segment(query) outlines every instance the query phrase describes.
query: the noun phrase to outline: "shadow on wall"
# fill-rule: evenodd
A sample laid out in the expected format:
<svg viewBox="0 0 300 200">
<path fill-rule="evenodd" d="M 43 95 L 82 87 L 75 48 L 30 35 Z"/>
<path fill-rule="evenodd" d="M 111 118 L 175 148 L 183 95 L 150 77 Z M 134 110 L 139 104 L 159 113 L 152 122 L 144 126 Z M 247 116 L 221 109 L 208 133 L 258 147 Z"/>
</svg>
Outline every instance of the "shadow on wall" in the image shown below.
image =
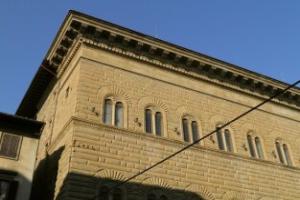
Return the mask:
<svg viewBox="0 0 300 200">
<path fill-rule="evenodd" d="M 30 200 L 50 200 L 54 199 L 54 192 L 56 180 L 58 169 L 58 163 L 61 157 L 61 155 L 65 147 L 61 147 L 52 154 L 51 155 L 47 155 L 46 158 L 41 161 L 40 161 L 38 166 L 35 170 L 32 187 L 31 196 Z"/>
<path fill-rule="evenodd" d="M 208 194 L 204 194 L 202 195 L 187 191 L 174 189 L 170 187 L 159 178 L 153 178 L 153 177 L 146 179 L 141 183 L 127 183 L 111 191 L 111 188 L 117 185 L 126 178 L 120 173 L 116 171 L 108 169 L 99 171 L 95 176 L 91 176 L 74 173 L 70 173 L 66 176 L 58 193 L 55 198 L 55 186 L 58 168 L 58 163 L 64 148 L 61 148 L 42 161 L 40 163 L 36 171 L 33 184 L 31 200 L 49 200 L 56 199 L 96 200 L 184 200 L 182 199 L 191 200 L 213 200 L 214 198 Z"/>
<path fill-rule="evenodd" d="M 127 183 L 119 187 L 113 188 L 121 182 L 120 181 L 106 178 L 100 178 L 89 176 L 72 173 L 68 175 L 68 176 L 64 183 L 68 185 L 66 188 L 64 185 L 62 191 L 58 194 L 57 199 L 70 199 L 99 200 L 204 200 L 204 198 L 195 193 L 186 191 L 173 189 L 166 186 L 152 185 L 145 184 L 141 183 Z"/>
</svg>

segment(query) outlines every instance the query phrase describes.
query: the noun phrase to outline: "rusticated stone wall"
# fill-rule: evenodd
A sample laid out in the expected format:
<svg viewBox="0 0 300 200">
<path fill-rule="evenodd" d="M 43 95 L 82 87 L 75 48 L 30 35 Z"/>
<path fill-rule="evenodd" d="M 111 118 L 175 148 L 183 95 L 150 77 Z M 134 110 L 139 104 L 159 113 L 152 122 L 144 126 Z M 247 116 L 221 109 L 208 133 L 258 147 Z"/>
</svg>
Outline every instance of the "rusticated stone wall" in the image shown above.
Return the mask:
<svg viewBox="0 0 300 200">
<path fill-rule="evenodd" d="M 124 180 L 153 163 L 186 145 L 183 139 L 181 128 L 181 117 L 186 114 L 193 116 L 199 122 L 201 135 L 207 133 L 214 129 L 217 124 L 226 122 L 262 101 L 262 98 L 229 88 L 222 82 L 202 80 L 161 69 L 153 65 L 123 57 L 82 44 L 54 89 L 40 111 L 38 118 L 47 118 L 52 112 L 48 125 L 44 130 L 40 146 L 40 153 L 45 151 L 50 155 L 58 149 L 64 147 L 63 155 L 58 162 L 58 172 L 54 196 L 58 199 L 96 199 L 98 188 L 104 178 L 117 182 Z M 155 185 L 161 188 L 168 188 L 167 194 L 173 191 L 189 191 L 205 199 L 300 199 L 300 152 L 299 143 L 300 117 L 298 109 L 272 102 L 228 127 L 233 135 L 234 152 L 230 153 L 218 150 L 217 142 L 215 136 L 204 140 L 203 142 L 134 180 L 131 184 L 148 185 Z M 122 100 L 126 108 L 124 128 L 118 128 L 102 125 L 103 109 L 103 103 L 106 96 L 115 96 Z M 149 105 L 157 106 L 163 114 L 164 120 L 164 134 L 161 138 L 144 133 L 144 108 Z M 250 158 L 246 137 L 249 132 L 255 133 L 261 138 L 264 152 L 264 159 L 258 159 Z M 288 145 L 294 166 L 286 166 L 279 163 L 274 144 L 277 138 Z M 126 191 L 128 199 L 144 199 L 144 195 L 132 190 L 137 186 L 128 186 Z M 44 160 L 41 155 L 39 161 Z"/>
</svg>

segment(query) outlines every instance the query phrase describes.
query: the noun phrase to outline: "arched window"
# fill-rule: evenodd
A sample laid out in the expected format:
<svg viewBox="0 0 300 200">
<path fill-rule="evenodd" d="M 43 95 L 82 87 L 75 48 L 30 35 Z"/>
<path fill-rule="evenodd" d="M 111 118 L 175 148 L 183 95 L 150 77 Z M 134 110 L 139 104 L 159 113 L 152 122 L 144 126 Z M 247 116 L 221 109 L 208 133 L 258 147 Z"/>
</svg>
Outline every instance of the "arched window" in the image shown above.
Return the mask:
<svg viewBox="0 0 300 200">
<path fill-rule="evenodd" d="M 147 199 L 148 200 L 156 200 L 156 196 L 153 194 L 148 194 Z"/>
<path fill-rule="evenodd" d="M 145 112 L 145 129 L 146 133 L 152 133 L 152 111 L 150 109 L 146 109 Z"/>
<path fill-rule="evenodd" d="M 122 102 L 117 102 L 115 106 L 115 126 L 119 127 L 123 127 L 123 115 L 124 111 L 123 104 Z"/>
<path fill-rule="evenodd" d="M 110 99 L 105 99 L 104 106 L 103 122 L 106 124 L 111 125 L 112 125 L 112 100 Z"/>
<path fill-rule="evenodd" d="M 189 194 L 188 194 L 186 199 L 188 199 L 191 200 L 189 199 L 194 200 L 206 200 L 199 194 L 191 193 Z"/>
<path fill-rule="evenodd" d="M 110 189 L 106 186 L 102 186 L 100 189 L 98 197 L 98 200 L 123 200 L 124 196 L 123 192 L 122 191 L 120 188 L 117 188 L 112 191 L 110 191 Z"/>
<path fill-rule="evenodd" d="M 286 164 L 291 166 L 292 164 L 289 152 L 288 147 L 286 144 L 283 144 L 283 149 L 286 161 Z"/>
<path fill-rule="evenodd" d="M 124 107 L 123 103 L 119 101 L 115 101 L 110 98 L 106 98 L 104 102 L 103 117 L 103 123 L 107 124 L 108 125 L 112 125 L 118 127 L 124 127 Z"/>
<path fill-rule="evenodd" d="M 285 163 L 284 160 L 281 147 L 280 143 L 277 141 L 275 145 L 276 145 L 276 148 L 277 152 L 280 162 L 284 164 Z"/>
<path fill-rule="evenodd" d="M 220 150 L 229 151 L 227 152 L 232 152 L 234 151 L 233 146 L 232 140 L 232 136 L 229 129 L 220 129 L 217 125 L 216 129 L 217 129 L 216 135 L 217 135 L 218 146 Z"/>
<path fill-rule="evenodd" d="M 109 188 L 105 186 L 104 186 L 100 188 L 99 194 L 99 198 L 97 199 L 102 200 L 109 200 Z"/>
<path fill-rule="evenodd" d="M 196 141 L 200 138 L 198 128 L 198 123 L 196 121 L 192 121 L 191 127 L 192 125 L 192 131 L 193 141 Z"/>
<path fill-rule="evenodd" d="M 263 153 L 262 145 L 259 137 L 255 137 L 255 142 L 256 150 L 258 158 L 263 159 L 264 158 Z"/>
<path fill-rule="evenodd" d="M 182 118 L 182 123 L 183 133 L 184 141 L 186 142 L 190 142 L 189 131 L 189 127 L 188 120 L 184 118 L 183 120 Z"/>
<path fill-rule="evenodd" d="M 217 136 L 218 146 L 220 150 L 225 150 L 223 138 L 222 130 L 218 127 L 217 128 L 217 133 L 216 131 Z"/>
<path fill-rule="evenodd" d="M 194 142 L 198 140 L 200 138 L 198 125 L 197 121 L 192 118 L 193 117 L 187 116 L 182 118 L 182 126 L 183 140 L 186 142 Z"/>
<path fill-rule="evenodd" d="M 168 199 L 165 195 L 161 195 L 159 199 L 160 200 L 168 200 Z"/>
<path fill-rule="evenodd" d="M 254 137 L 250 134 L 247 135 L 247 139 L 249 150 L 250 156 L 254 158 L 264 159 L 262 158 L 264 158 L 262 144 L 260 138 L 256 136 L 257 137 Z"/>
<path fill-rule="evenodd" d="M 287 144 L 283 143 L 280 141 L 276 141 L 275 144 L 276 149 L 277 153 L 280 163 L 291 166 L 293 165 L 292 162 L 290 152 Z"/>
<path fill-rule="evenodd" d="M 256 157 L 255 150 L 254 151 L 252 136 L 251 135 L 247 135 L 247 139 L 250 155 L 252 157 Z"/>
<path fill-rule="evenodd" d="M 156 135 L 161 136 L 162 136 L 162 116 L 161 112 L 156 112 L 155 115 L 155 129 Z"/>
<path fill-rule="evenodd" d="M 112 194 L 113 198 L 111 199 L 116 200 L 122 200 L 122 190 L 118 188 L 113 191 L 113 196 Z"/>
<path fill-rule="evenodd" d="M 145 132 L 148 133 L 154 134 L 158 136 L 163 136 L 163 132 L 164 128 L 163 123 L 163 117 L 162 113 L 154 108 L 146 108 L 145 111 Z"/>
<path fill-rule="evenodd" d="M 227 129 L 225 129 L 224 133 L 225 137 L 225 141 L 227 150 L 229 152 L 233 152 L 233 148 L 231 135 L 229 130 Z"/>
<path fill-rule="evenodd" d="M 150 193 L 149 195 L 148 193 L 147 200 L 167 200 L 169 199 L 165 196 L 167 195 L 161 194 L 163 195 L 158 194 L 154 195 L 156 194 Z"/>
</svg>

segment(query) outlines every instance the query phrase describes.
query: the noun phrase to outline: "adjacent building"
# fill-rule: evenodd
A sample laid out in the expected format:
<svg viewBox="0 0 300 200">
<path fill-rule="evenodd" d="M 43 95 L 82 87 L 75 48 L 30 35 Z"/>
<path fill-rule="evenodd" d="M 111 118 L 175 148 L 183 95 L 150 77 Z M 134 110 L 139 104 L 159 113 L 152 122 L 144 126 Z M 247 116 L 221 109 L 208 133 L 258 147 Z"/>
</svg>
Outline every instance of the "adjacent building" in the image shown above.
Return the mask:
<svg viewBox="0 0 300 200">
<path fill-rule="evenodd" d="M 43 123 L 41 122 L 29 119 L 4 113 L 0 113 L 0 200 L 29 200 L 30 195 L 36 155 L 38 143 Z"/>
<path fill-rule="evenodd" d="M 17 115 L 46 122 L 39 143 L 32 199 L 106 199 L 139 200 L 192 199 L 221 200 L 246 199 L 255 200 L 280 199 L 291 200 L 300 199 L 300 88 L 294 88 L 260 108 L 189 149 L 153 169 L 118 187 L 116 185 L 202 136 L 285 88 L 287 84 L 228 63 L 84 14 L 71 10 L 59 30 L 52 44 L 17 111 Z"/>
</svg>

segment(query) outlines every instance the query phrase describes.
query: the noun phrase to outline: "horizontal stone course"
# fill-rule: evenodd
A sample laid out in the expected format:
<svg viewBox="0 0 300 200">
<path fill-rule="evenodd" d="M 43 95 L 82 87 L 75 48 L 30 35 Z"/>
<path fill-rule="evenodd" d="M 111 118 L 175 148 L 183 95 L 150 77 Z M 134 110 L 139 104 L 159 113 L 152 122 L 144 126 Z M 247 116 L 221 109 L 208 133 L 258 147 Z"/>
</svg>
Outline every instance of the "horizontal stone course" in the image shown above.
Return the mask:
<svg viewBox="0 0 300 200">
<path fill-rule="evenodd" d="M 271 164 L 267 164 L 261 165 L 259 161 L 254 162 L 250 160 L 246 161 L 233 156 L 227 157 L 221 152 L 211 152 L 208 150 L 192 149 L 173 160 L 172 159 L 142 176 L 160 177 L 177 187 L 179 185 L 187 185 L 191 183 L 209 187 L 216 186 L 220 189 L 213 191 L 220 195 L 227 190 L 230 190 L 256 196 L 269 195 L 272 193 L 279 195 L 278 189 L 283 187 L 286 189 L 281 191 L 282 194 L 289 195 L 288 193 L 293 193 L 289 199 L 300 194 L 296 179 L 300 178 L 299 172 L 286 171 L 284 167 Z M 148 137 L 139 137 L 129 134 L 115 133 L 118 139 L 111 139 L 111 133 L 106 128 L 101 131 L 101 126 L 97 127 L 90 127 L 89 133 L 102 135 L 103 140 L 107 135 L 110 142 L 106 143 L 107 148 L 114 148 L 115 142 L 120 146 L 120 141 L 127 144 L 130 143 L 130 148 L 124 148 L 123 151 L 128 153 L 129 156 L 123 157 L 112 152 L 100 152 L 104 149 L 97 150 L 104 160 L 100 162 L 95 161 L 95 159 L 89 159 L 90 151 L 82 151 L 82 158 L 80 158 L 80 164 L 84 158 L 86 162 L 96 166 L 95 169 L 113 169 L 128 174 L 133 174 L 143 169 L 151 163 L 148 156 L 142 152 L 132 150 L 136 147 L 139 148 L 140 143 L 144 143 L 156 145 L 155 141 Z M 164 155 L 168 146 L 166 143 L 163 145 L 158 145 L 154 150 L 159 154 Z M 81 164 L 82 165 L 74 165 L 74 169 L 81 168 L 83 170 L 90 171 L 88 165 Z M 201 152 L 207 156 L 196 156 Z M 77 161 L 71 158 L 71 163 Z M 115 158 L 111 157 L 115 154 Z"/>
</svg>

